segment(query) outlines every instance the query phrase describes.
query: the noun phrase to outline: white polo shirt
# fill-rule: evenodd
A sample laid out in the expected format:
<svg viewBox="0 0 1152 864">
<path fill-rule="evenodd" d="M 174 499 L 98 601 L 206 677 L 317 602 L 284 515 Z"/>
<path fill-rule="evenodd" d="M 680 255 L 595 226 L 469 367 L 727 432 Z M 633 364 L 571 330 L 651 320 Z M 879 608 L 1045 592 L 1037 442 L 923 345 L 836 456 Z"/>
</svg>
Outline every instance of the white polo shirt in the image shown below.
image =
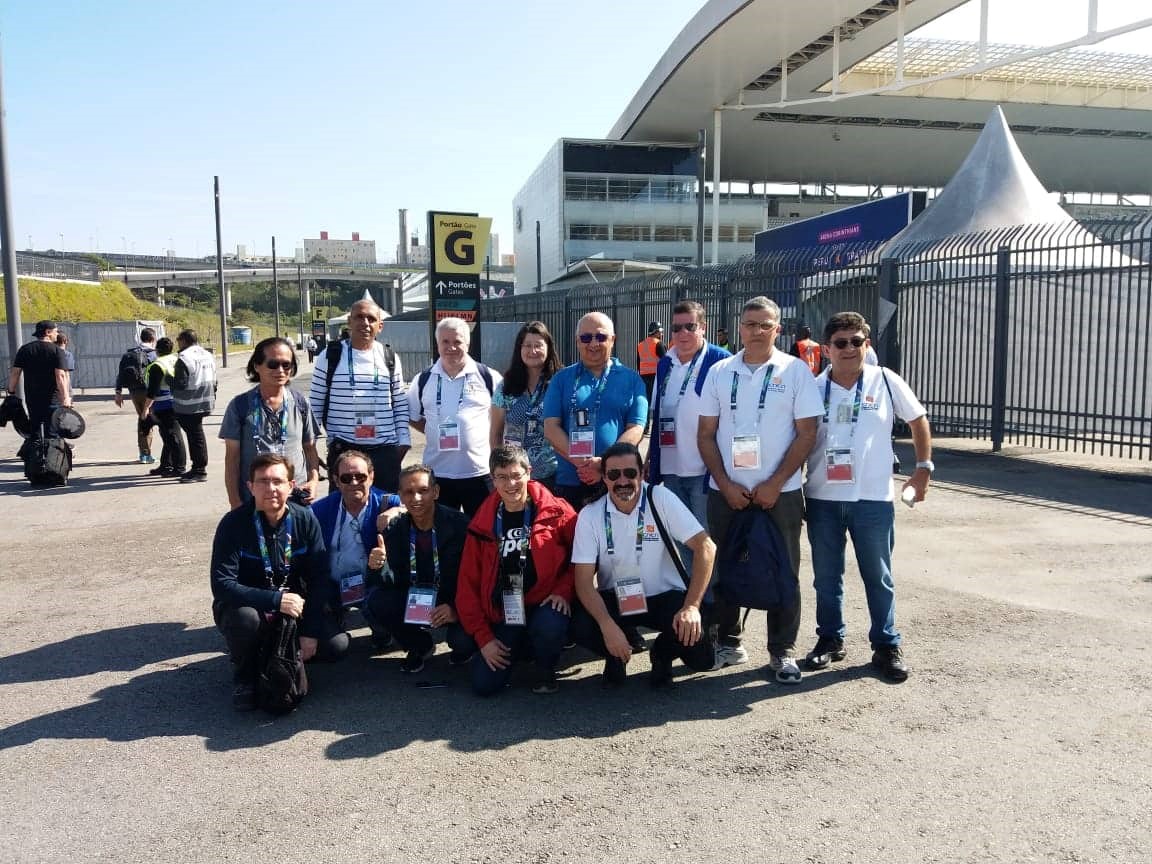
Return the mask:
<svg viewBox="0 0 1152 864">
<path fill-rule="evenodd" d="M 695 366 L 690 356 L 685 363 L 680 361 L 674 349 L 669 351 L 671 366 L 668 372 L 660 406 L 661 421 L 670 417 L 674 419 L 676 440 L 675 446 L 660 446 L 660 468 L 662 473 L 683 477 L 699 477 L 707 472 L 697 444 L 696 432 L 698 423 L 700 398 L 695 391 L 707 347 L 707 343 L 696 356 Z M 653 430 L 652 434 L 654 441 L 661 441 L 660 430 Z M 653 398 L 661 398 L 658 391 Z"/>
<path fill-rule="evenodd" d="M 822 401 L 827 387 L 828 411 L 819 424 L 817 443 L 808 460 L 805 496 L 817 500 L 840 501 L 893 501 L 891 431 L 895 416 L 907 422 L 926 415 L 924 407 L 904 380 L 891 370 L 865 363 L 860 388 L 860 407 L 855 411 L 856 385 L 844 389 L 829 379 L 830 367 L 814 380 Z M 851 449 L 854 483 L 829 483 L 827 479 L 826 452 L 829 446 Z"/>
<path fill-rule="evenodd" d="M 573 564 L 597 564 L 597 588 L 602 591 L 613 589 L 615 572 L 636 562 L 637 528 L 643 497 L 630 514 L 618 511 L 609 494 L 600 499 L 585 506 L 579 513 L 571 558 Z M 650 509 L 646 507 L 643 516 L 643 536 L 639 561 L 639 575 L 643 583 L 645 596 L 652 596 L 672 590 L 685 591 L 685 586 L 659 534 Z M 653 487 L 653 500 L 663 523 L 674 540 L 683 543 L 705 530 L 675 494 L 662 485 Z M 608 554 L 607 534 L 605 529 L 606 511 L 612 527 L 614 554 Z M 644 497 L 648 484 L 643 483 L 640 495 Z"/>
<path fill-rule="evenodd" d="M 461 371 L 455 378 L 449 377 L 439 360 L 432 366 L 421 397 L 419 387 L 419 376 L 414 377 L 408 390 L 409 412 L 413 419 L 424 418 L 426 422 L 424 460 L 435 472 L 438 477 L 461 479 L 488 475 L 491 394 L 473 359 L 468 356 Z M 456 422 L 459 441 L 457 450 L 441 450 L 441 424 Z M 490 370 L 494 388 L 502 379 L 498 372 Z"/>
<path fill-rule="evenodd" d="M 713 365 L 705 382 L 700 403 L 700 416 L 719 418 L 716 440 L 729 479 L 750 489 L 767 479 L 775 472 L 795 437 L 794 420 L 821 416 L 823 412 L 822 400 L 808 364 L 775 348 L 768 360 L 753 371 L 744 362 L 744 350 Z M 759 436 L 760 465 L 758 469 L 733 467 L 733 444 L 734 436 Z M 801 473 L 798 469 L 785 483 L 781 491 L 793 491 L 801 488 Z M 734 375 L 736 380 L 736 409 L 731 408 Z M 773 374 L 765 389 L 765 379 L 770 367 Z M 764 410 L 758 408 L 762 390 L 764 394 Z M 718 490 L 715 478 L 710 478 L 710 488 Z"/>
</svg>

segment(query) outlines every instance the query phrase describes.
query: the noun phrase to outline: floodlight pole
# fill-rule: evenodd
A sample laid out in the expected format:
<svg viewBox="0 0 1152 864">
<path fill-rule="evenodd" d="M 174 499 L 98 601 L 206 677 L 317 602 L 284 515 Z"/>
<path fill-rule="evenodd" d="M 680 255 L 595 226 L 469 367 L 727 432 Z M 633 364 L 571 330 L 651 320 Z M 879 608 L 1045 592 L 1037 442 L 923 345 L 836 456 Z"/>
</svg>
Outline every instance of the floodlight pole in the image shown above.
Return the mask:
<svg viewBox="0 0 1152 864">
<path fill-rule="evenodd" d="M 19 287 L 11 213 L 10 188 L 7 159 L 7 147 L 3 96 L 2 73 L 0 73 L 0 244 L 3 248 L 3 272 L 5 287 L 5 301 L 7 317 L 7 333 L 10 358 L 14 358 L 20 346 L 22 323 L 20 315 Z"/>
<path fill-rule="evenodd" d="M 276 239 L 274 235 L 272 238 L 272 273 L 273 277 L 274 311 L 275 325 L 274 336 L 281 336 L 281 330 L 280 299 L 278 285 L 278 279 L 276 257 Z"/>
<path fill-rule="evenodd" d="M 221 355 L 221 366 L 226 369 L 228 365 L 227 336 L 227 321 L 226 298 L 223 273 L 219 178 L 216 174 L 214 182 L 215 220 L 216 246 L 216 261 L 217 279 L 220 298 Z"/>
</svg>

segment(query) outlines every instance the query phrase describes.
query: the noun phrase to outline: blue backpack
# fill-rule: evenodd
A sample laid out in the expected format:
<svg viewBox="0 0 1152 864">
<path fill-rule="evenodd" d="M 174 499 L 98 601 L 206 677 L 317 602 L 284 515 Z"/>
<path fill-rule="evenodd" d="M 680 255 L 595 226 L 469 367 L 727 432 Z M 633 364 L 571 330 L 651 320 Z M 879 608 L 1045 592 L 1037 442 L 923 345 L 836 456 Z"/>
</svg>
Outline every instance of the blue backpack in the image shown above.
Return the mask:
<svg viewBox="0 0 1152 864">
<path fill-rule="evenodd" d="M 793 577 L 791 563 L 784 540 L 767 511 L 751 505 L 747 509 L 734 513 L 717 563 L 718 581 L 715 591 L 727 605 L 732 606 L 767 610 L 795 605 L 798 600 L 798 585 Z"/>
</svg>

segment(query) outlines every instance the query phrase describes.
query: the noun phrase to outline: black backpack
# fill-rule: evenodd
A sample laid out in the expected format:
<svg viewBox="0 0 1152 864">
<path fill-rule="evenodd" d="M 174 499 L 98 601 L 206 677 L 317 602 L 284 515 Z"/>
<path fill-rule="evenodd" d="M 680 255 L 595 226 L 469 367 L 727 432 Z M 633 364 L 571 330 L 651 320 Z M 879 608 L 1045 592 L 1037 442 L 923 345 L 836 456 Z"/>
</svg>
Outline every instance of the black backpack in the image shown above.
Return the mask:
<svg viewBox="0 0 1152 864">
<path fill-rule="evenodd" d="M 325 350 L 326 366 L 325 380 L 326 384 L 324 404 L 322 410 L 321 425 L 327 429 L 331 388 L 337 366 L 342 355 L 344 341 L 337 341 L 328 344 Z M 383 343 L 386 366 L 391 387 L 395 374 L 396 356 L 391 344 Z"/>
<path fill-rule="evenodd" d="M 144 370 L 148 368 L 149 361 L 148 356 L 149 352 L 147 348 L 137 348 L 128 348 L 120 359 L 120 370 L 116 377 L 116 386 L 124 390 L 144 390 L 148 388 L 148 381 L 144 376 Z"/>
<path fill-rule="evenodd" d="M 296 619 L 279 613 L 272 624 L 266 628 L 261 645 L 258 664 L 259 674 L 256 685 L 256 701 L 258 706 L 269 713 L 279 715 L 289 713 L 295 709 L 307 693 L 308 687 L 304 664 L 301 658 Z"/>
<path fill-rule="evenodd" d="M 714 590 L 728 606 L 762 609 L 787 608 L 798 602 L 798 587 L 792 573 L 792 567 L 785 542 L 767 511 L 755 506 L 734 513 L 716 564 L 718 580 Z"/>
<path fill-rule="evenodd" d="M 477 369 L 485 384 L 490 396 L 494 394 L 494 382 L 490 369 L 484 364 L 477 361 L 476 365 Z M 431 375 L 431 367 L 428 367 L 418 375 L 418 401 L 421 407 L 421 416 L 424 414 L 422 401 L 424 390 Z"/>
</svg>

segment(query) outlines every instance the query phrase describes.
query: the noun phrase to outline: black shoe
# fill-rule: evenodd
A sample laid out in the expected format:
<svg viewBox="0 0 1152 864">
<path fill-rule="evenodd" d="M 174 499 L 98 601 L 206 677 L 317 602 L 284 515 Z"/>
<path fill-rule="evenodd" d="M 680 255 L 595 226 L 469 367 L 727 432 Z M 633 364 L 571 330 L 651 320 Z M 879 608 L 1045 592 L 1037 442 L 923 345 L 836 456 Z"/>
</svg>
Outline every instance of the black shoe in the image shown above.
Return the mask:
<svg viewBox="0 0 1152 864">
<path fill-rule="evenodd" d="M 827 667 L 831 662 L 843 660 L 846 655 L 843 640 L 832 637 L 820 636 L 816 644 L 806 657 L 805 662 L 808 667 L 814 669 L 821 669 Z"/>
<path fill-rule="evenodd" d="M 387 652 L 394 649 L 396 645 L 390 632 L 385 628 L 380 628 L 371 630 L 371 640 L 374 650 L 379 653 Z"/>
<path fill-rule="evenodd" d="M 189 471 L 181 475 L 179 479 L 181 483 L 202 482 L 206 482 L 208 478 L 207 472 Z"/>
<path fill-rule="evenodd" d="M 452 667 L 457 667 L 465 665 L 471 660 L 475 653 L 476 652 L 465 653 L 452 650 L 449 655 L 449 665 Z"/>
<path fill-rule="evenodd" d="M 651 670 L 649 684 L 652 689 L 659 689 L 671 686 L 673 682 L 672 670 L 673 662 L 671 658 L 663 658 L 656 650 L 651 653 Z"/>
<path fill-rule="evenodd" d="M 545 695 L 549 695 L 557 693 L 559 688 L 556 675 L 554 670 L 549 669 L 538 672 L 538 678 L 532 689 L 533 694 Z"/>
<path fill-rule="evenodd" d="M 645 639 L 636 627 L 627 627 L 623 631 L 628 641 L 633 653 L 643 653 L 647 651 L 648 647 Z"/>
<path fill-rule="evenodd" d="M 878 670 L 887 679 L 894 682 L 903 682 L 908 678 L 909 670 L 899 646 L 881 646 L 874 649 L 871 665 Z"/>
<path fill-rule="evenodd" d="M 409 674 L 413 674 L 421 672 L 425 666 L 425 660 L 429 659 L 435 652 L 434 646 L 425 652 L 415 651 L 409 651 L 400 666 L 400 671 Z"/>
<path fill-rule="evenodd" d="M 170 467 L 165 466 L 152 469 L 148 472 L 151 476 L 169 477 L 178 477 L 183 475 L 183 471 Z"/>
<path fill-rule="evenodd" d="M 625 682 L 627 674 L 625 664 L 615 657 L 608 657 L 605 662 L 602 680 L 602 686 L 606 689 L 613 689 L 621 687 Z"/>
<path fill-rule="evenodd" d="M 248 682 L 234 684 L 232 695 L 232 705 L 234 710 L 240 712 L 253 711 L 256 707 L 256 697 L 254 685 Z"/>
</svg>

